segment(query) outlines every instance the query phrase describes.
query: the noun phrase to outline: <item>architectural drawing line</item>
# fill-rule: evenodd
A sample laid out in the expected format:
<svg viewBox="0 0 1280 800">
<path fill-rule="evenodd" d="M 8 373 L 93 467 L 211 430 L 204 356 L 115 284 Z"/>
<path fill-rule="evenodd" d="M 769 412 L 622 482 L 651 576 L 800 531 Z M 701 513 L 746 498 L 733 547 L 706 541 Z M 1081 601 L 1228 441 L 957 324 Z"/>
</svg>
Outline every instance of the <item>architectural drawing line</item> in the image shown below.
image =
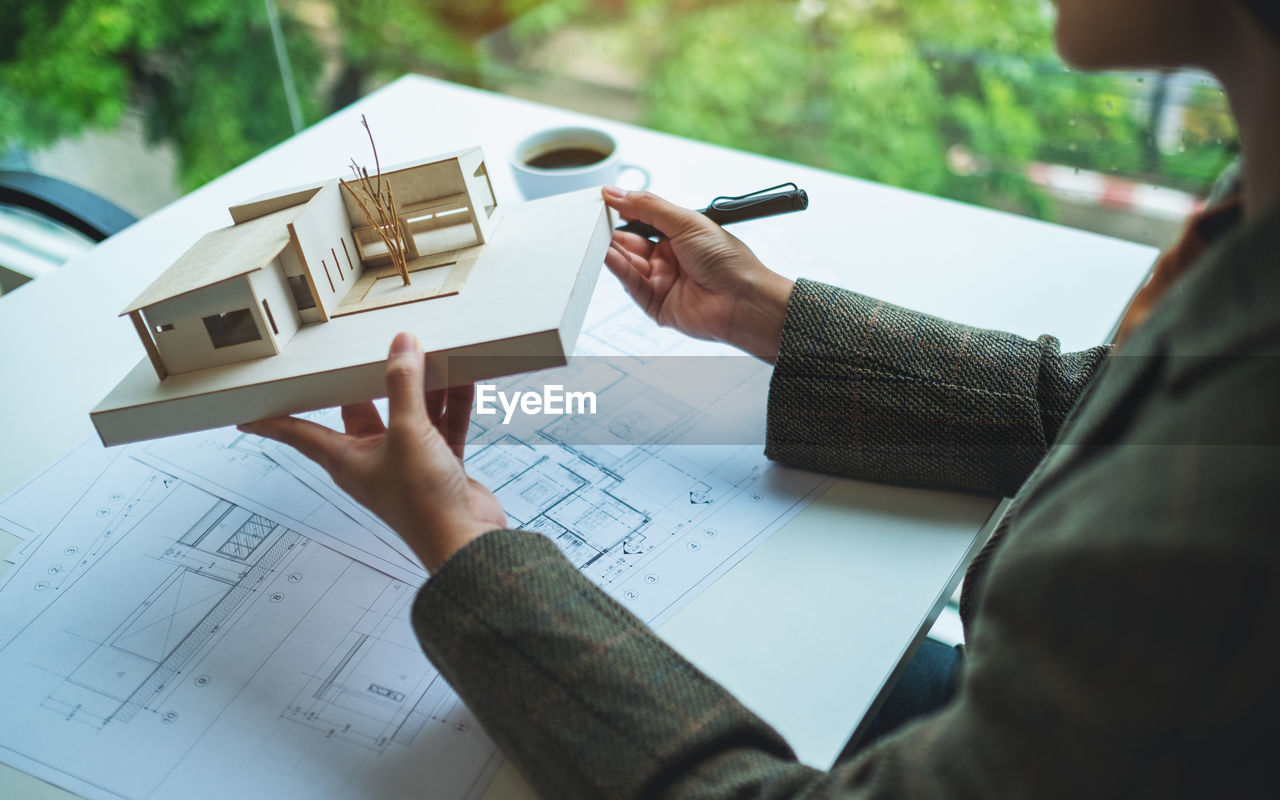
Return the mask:
<svg viewBox="0 0 1280 800">
<path fill-rule="evenodd" d="M 199 623 L 107 721 L 117 720 L 127 723 L 158 694 L 217 630 L 220 626 L 257 587 L 268 578 L 274 567 L 288 552 L 304 541 L 303 536 L 287 530 L 284 535 L 266 552 L 245 576 Z"/>
<path fill-rule="evenodd" d="M 125 539 L 128 532 L 148 518 L 155 505 L 126 528 L 113 531 L 114 537 L 104 545 L 101 540 L 105 537 L 100 535 L 83 558 L 88 559 L 100 560 L 110 553 L 115 546 Z M 123 505 L 121 514 L 126 514 L 131 511 L 146 490 L 148 484 L 154 485 L 154 478 L 144 481 L 142 486 L 134 489 L 129 501 Z M 63 577 L 64 581 L 57 586 L 62 593 L 70 591 L 85 573 L 74 569 Z M 37 619 L 33 618 L 22 625 L 8 641 L 0 645 L 0 651 L 4 650 L 14 641 L 20 638 Z M 41 537 L 41 546 L 45 540 L 65 522 L 71 513 L 70 507 L 49 531 Z M 85 499 L 91 490 L 91 485 L 78 497 L 77 505 Z M 6 579 L 16 575 L 20 570 L 15 569 L 6 575 Z M 8 586 L 8 580 L 0 584 L 0 592 Z M 92 549 L 97 547 L 105 547 L 100 550 Z"/>
<path fill-rule="evenodd" d="M 313 695 L 314 699 L 323 700 L 333 684 L 368 639 L 368 635 L 360 635 L 356 641 L 319 687 Z"/>
</svg>

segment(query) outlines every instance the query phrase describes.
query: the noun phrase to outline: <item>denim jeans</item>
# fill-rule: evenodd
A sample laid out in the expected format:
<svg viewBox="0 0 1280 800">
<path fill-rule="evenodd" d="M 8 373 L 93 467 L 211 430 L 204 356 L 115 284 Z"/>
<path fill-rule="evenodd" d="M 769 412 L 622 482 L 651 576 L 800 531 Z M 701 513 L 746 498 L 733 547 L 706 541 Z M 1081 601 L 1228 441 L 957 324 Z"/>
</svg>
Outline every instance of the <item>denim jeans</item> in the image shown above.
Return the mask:
<svg viewBox="0 0 1280 800">
<path fill-rule="evenodd" d="M 837 763 L 856 757 L 862 750 L 914 718 L 928 714 L 942 707 L 954 696 L 959 682 L 963 660 L 962 649 L 926 638 L 906 667 L 884 703 L 860 737 L 849 741 L 837 759 Z"/>
</svg>

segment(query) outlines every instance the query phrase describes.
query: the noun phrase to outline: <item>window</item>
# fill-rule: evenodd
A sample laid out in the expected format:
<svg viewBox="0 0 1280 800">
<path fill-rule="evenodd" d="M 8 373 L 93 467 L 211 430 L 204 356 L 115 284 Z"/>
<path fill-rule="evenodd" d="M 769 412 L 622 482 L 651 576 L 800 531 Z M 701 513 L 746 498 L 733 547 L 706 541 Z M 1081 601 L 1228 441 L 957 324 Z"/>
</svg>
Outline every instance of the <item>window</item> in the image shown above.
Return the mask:
<svg viewBox="0 0 1280 800">
<path fill-rule="evenodd" d="M 171 323 L 164 323 L 153 326 L 156 333 L 161 333 L 170 331 L 174 330 L 174 325 Z"/>
<path fill-rule="evenodd" d="M 657 0 L 653 2 L 586 3 L 552 18 L 532 12 L 511 27 L 512 35 L 486 43 L 491 77 L 485 88 L 608 115 L 683 136 L 796 161 L 863 178 L 1161 246 L 1176 240 L 1184 221 L 1238 151 L 1237 135 L 1223 94 L 1210 75 L 1194 71 L 1085 73 L 1067 68 L 1053 52 L 1054 4 L 1046 0 L 738 0 Z"/>
<path fill-rule="evenodd" d="M 1084 73 L 1067 68 L 1054 53 L 1052 0 L 502 0 L 395 0 L 379 5 L 380 24 L 356 24 L 359 2 L 277 2 L 283 25 L 277 38 L 268 26 L 244 24 L 243 13 L 198 14 L 159 0 L 139 0 L 138 7 L 165 20 L 150 37 L 102 37 L 98 14 L 62 12 L 65 1 L 5 29 L 5 68 L 32 81 L 7 81 L 0 139 L 31 149 L 14 152 L 37 172 L 86 179 L 105 171 L 87 187 L 125 206 L 149 212 L 373 89 L 382 73 L 420 72 L 872 180 L 1164 246 L 1240 148 L 1225 98 L 1211 77 L 1197 71 Z M 189 86 L 219 86 L 217 103 L 202 93 L 183 103 L 163 102 L 176 74 Z M 175 156 L 149 152 L 147 130 L 163 130 Z M 65 166 L 68 150 L 46 146 L 60 136 L 94 171 Z M 81 143 L 83 131 L 105 127 L 109 144 Z M 275 52 L 284 55 L 288 69 L 272 58 L 244 57 Z M 217 126 L 219 147 L 206 146 L 210 126 Z M 476 212 L 492 213 L 495 203 L 477 200 Z M 253 109 L 255 114 L 226 114 L 227 107 Z M 387 30 L 395 30 L 396 46 L 387 48 Z M 84 7 L 110 7 L 108 0 L 93 0 Z M 263 9 L 261 2 L 225 6 Z M 173 118 L 152 118 L 162 108 Z"/>
<path fill-rule="evenodd" d="M 251 311 L 247 308 L 204 317 L 203 321 L 215 349 L 237 345 L 260 340 L 261 336 Z"/>
<path fill-rule="evenodd" d="M 300 275 L 289 276 L 287 280 L 295 305 L 299 311 L 314 308 L 316 304 L 306 280 L 305 276 Z"/>
<path fill-rule="evenodd" d="M 487 217 L 492 215 L 496 207 L 496 201 L 486 168 L 483 162 L 477 166 L 473 174 L 473 178 L 483 178 L 483 188 L 485 191 L 485 201 L 484 209 Z"/>
</svg>

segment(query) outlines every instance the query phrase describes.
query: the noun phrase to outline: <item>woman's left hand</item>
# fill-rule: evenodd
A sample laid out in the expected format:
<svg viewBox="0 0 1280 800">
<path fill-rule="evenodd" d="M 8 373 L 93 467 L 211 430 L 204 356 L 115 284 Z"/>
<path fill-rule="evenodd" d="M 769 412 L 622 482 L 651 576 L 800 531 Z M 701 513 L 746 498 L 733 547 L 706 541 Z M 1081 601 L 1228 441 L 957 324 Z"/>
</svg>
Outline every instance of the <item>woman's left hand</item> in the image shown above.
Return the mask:
<svg viewBox="0 0 1280 800">
<path fill-rule="evenodd" d="M 342 407 L 345 433 L 339 433 L 316 423 L 292 417 L 280 417 L 238 426 L 242 430 L 290 445 L 322 466 L 338 485 L 379 516 L 408 543 L 429 571 L 434 572 L 457 550 L 487 532 L 507 527 L 505 513 L 492 493 L 464 473 L 462 458 L 474 391 L 472 386 L 424 392 L 424 357 L 416 338 L 404 332 L 393 339 L 387 364 L 388 421 L 385 427 L 372 402 Z"/>
</svg>

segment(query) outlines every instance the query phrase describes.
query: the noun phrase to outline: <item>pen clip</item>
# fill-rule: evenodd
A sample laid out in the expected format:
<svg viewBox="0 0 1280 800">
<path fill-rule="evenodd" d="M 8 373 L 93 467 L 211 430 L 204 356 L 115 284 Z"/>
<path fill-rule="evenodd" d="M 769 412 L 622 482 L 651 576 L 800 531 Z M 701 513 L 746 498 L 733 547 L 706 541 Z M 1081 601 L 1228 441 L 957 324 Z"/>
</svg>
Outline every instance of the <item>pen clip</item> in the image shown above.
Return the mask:
<svg viewBox="0 0 1280 800">
<path fill-rule="evenodd" d="M 714 198 L 708 206 L 708 210 L 720 210 L 739 209 L 750 204 L 742 202 L 774 193 L 779 190 L 788 189 L 793 192 L 799 192 L 799 186 L 793 182 L 788 182 L 779 185 L 759 190 L 738 196 L 721 196 Z"/>
</svg>

